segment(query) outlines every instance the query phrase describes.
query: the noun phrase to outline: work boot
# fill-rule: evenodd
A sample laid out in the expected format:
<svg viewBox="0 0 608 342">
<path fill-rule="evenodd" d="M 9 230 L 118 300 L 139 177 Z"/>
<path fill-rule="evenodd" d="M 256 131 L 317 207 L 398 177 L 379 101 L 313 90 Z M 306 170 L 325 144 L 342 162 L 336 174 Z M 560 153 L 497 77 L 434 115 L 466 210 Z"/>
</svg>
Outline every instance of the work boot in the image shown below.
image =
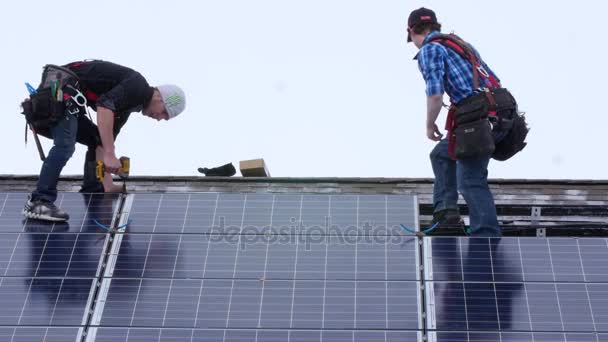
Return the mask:
<svg viewBox="0 0 608 342">
<path fill-rule="evenodd" d="M 458 209 L 445 209 L 434 213 L 433 216 L 432 225 L 439 223 L 439 225 L 455 225 L 464 224 L 464 222 L 460 216 Z"/>
<path fill-rule="evenodd" d="M 459 213 L 458 209 L 443 209 L 445 210 L 438 211 L 433 214 L 433 219 L 430 226 L 438 225 L 431 231 L 426 235 L 466 235 L 464 223 Z"/>
<path fill-rule="evenodd" d="M 30 195 L 27 201 L 22 212 L 23 215 L 28 218 L 33 219 L 57 222 L 65 221 L 69 220 L 69 216 L 66 212 L 59 208 L 53 203 L 39 199 L 32 199 Z"/>
</svg>

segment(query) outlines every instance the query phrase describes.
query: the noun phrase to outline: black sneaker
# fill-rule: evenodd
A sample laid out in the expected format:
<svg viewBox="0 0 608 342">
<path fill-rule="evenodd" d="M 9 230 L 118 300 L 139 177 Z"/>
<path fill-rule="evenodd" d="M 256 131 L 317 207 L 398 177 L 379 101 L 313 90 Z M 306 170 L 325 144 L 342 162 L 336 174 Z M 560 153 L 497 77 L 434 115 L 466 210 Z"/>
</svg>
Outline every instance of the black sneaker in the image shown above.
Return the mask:
<svg viewBox="0 0 608 342">
<path fill-rule="evenodd" d="M 27 201 L 22 212 L 24 216 L 30 219 L 34 219 L 41 220 L 57 222 L 69 220 L 69 215 L 64 211 L 53 204 L 53 203 L 41 200 L 32 200 L 30 196 Z"/>
</svg>

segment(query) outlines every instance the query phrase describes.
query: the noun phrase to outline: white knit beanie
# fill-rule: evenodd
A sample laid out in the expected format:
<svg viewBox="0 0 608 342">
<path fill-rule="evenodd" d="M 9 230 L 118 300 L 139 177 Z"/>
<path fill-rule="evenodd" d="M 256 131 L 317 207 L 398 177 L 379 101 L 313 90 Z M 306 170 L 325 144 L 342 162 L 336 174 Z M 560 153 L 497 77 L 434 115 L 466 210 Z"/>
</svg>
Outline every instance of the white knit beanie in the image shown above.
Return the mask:
<svg viewBox="0 0 608 342">
<path fill-rule="evenodd" d="M 175 85 L 162 85 L 157 87 L 161 96 L 170 119 L 175 117 L 185 110 L 186 102 L 185 94 L 181 88 Z"/>
</svg>

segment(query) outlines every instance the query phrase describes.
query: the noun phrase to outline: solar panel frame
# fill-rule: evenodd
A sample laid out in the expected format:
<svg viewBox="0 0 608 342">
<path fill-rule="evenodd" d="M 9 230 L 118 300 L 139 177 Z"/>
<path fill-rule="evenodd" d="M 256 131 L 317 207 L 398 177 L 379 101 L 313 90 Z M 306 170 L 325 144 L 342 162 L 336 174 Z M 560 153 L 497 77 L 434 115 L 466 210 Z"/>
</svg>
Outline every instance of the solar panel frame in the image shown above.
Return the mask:
<svg viewBox="0 0 608 342">
<path fill-rule="evenodd" d="M 155 196 L 147 195 L 146 202 L 148 207 L 156 205 L 157 211 L 147 210 L 142 206 L 136 209 L 131 206 L 123 209 L 121 220 L 126 221 L 126 212 L 133 223 L 121 234 L 117 234 L 114 240 L 109 264 L 100 291 L 100 298 L 96 307 L 91 329 L 102 329 L 106 323 L 113 326 L 122 324 L 126 321 L 136 320 L 135 305 L 131 309 L 132 319 L 121 318 L 109 323 L 103 320 L 121 316 L 115 312 L 111 315 L 113 294 L 123 293 L 116 299 L 120 302 L 134 296 L 136 302 L 141 293 L 141 283 L 150 283 L 160 291 L 154 298 L 169 298 L 177 289 L 184 290 L 183 283 L 200 282 L 199 291 L 199 300 L 188 300 L 181 303 L 190 308 L 190 302 L 197 302 L 196 314 L 200 313 L 200 305 L 204 303 L 204 283 L 225 282 L 224 290 L 230 285 L 229 291 L 223 294 L 229 297 L 228 305 L 245 298 L 253 291 L 258 294 L 262 304 L 250 302 L 238 307 L 249 307 L 246 311 L 228 317 L 223 328 L 240 328 L 245 327 L 248 332 L 265 325 L 266 315 L 276 313 L 265 311 L 263 305 L 281 305 L 281 303 L 268 303 L 264 300 L 275 296 L 263 297 L 263 293 L 277 287 L 282 288 L 284 294 L 291 294 L 293 298 L 291 305 L 310 305 L 309 301 L 300 303 L 299 296 L 295 296 L 296 291 L 311 291 L 299 286 L 315 284 L 318 293 L 322 288 L 324 293 L 334 291 L 339 294 L 349 288 L 351 296 L 356 291 L 357 285 L 361 285 L 359 290 L 363 294 L 375 283 L 386 285 L 388 290 L 394 291 L 393 283 L 409 283 L 414 309 L 407 312 L 414 312 L 415 322 L 408 327 L 415 330 L 423 328 L 418 312 L 421 308 L 421 301 L 418 283 L 419 279 L 419 256 L 418 245 L 413 237 L 407 236 L 401 228 L 391 231 L 387 229 L 376 235 L 385 236 L 386 245 L 394 248 L 396 253 L 409 253 L 411 259 L 403 261 L 412 268 L 407 274 L 411 274 L 410 279 L 386 279 L 387 268 L 384 275 L 379 272 L 371 272 L 362 279 L 352 279 L 352 277 L 327 277 L 327 266 L 332 264 L 323 260 L 351 260 L 360 251 L 363 257 L 376 257 L 379 261 L 382 253 L 373 244 L 355 243 L 363 238 L 356 239 L 354 246 L 342 243 L 343 248 L 334 250 L 335 246 L 341 246 L 340 241 L 331 241 L 346 230 L 340 227 L 350 224 L 358 224 L 357 220 L 347 219 L 353 209 L 359 209 L 351 203 L 360 203 L 361 196 L 337 196 L 343 199 L 334 211 L 338 216 L 337 222 L 342 225 L 335 231 L 328 231 L 328 222 L 319 216 L 319 211 L 322 207 L 332 213 L 331 207 L 326 208 L 315 204 L 315 200 L 328 199 L 330 196 L 306 195 L 253 195 L 255 205 L 248 209 L 247 202 L 250 198 L 250 194 L 216 194 L 214 213 L 210 216 L 210 210 L 205 210 L 201 216 L 207 224 L 202 224 L 203 229 L 195 230 L 192 224 L 188 225 L 189 210 L 195 207 L 192 197 L 199 194 L 189 194 L 185 196 L 169 196 L 170 200 L 163 201 L 164 193 L 157 202 L 151 200 Z M 293 248 L 293 245 L 272 244 L 264 241 L 258 242 L 260 238 L 269 237 L 263 230 L 244 230 L 245 224 L 250 217 L 256 225 L 265 225 L 269 227 L 290 224 L 289 230 L 277 232 L 272 236 L 292 237 L 313 236 L 320 240 L 306 245 L 305 252 Z M 176 268 L 178 257 L 183 257 L 183 250 L 192 250 L 198 253 L 194 259 L 203 264 L 203 270 L 199 269 L 194 273 Z M 168 233 L 167 228 L 172 224 L 165 222 L 159 226 L 158 211 L 163 206 L 180 210 L 181 215 L 169 215 L 174 219 L 181 218 L 182 226 L 173 225 L 173 230 L 180 233 Z M 367 305 L 373 305 L 366 302 L 364 297 L 360 297 L 362 301 L 357 304 L 354 295 L 350 297 L 353 309 L 359 307 L 359 312 L 353 310 L 351 328 L 355 328 L 357 322 L 365 328 L 366 320 L 363 308 Z M 224 225 L 239 222 L 238 229 L 222 233 L 210 232 L 209 222 L 214 223 L 219 215 L 224 215 Z M 214 273 L 212 264 L 207 261 L 210 255 L 230 255 L 234 254 L 233 258 L 224 260 L 223 265 L 232 269 L 222 273 Z M 170 305 L 166 304 L 163 314 L 163 320 L 174 325 L 162 328 L 179 329 L 198 328 L 191 322 L 184 327 L 179 325 L 180 319 L 172 319 Z M 302 325 L 308 330 L 317 328 L 324 329 L 318 323 L 306 324 L 306 314 L 303 321 L 298 320 L 299 311 L 291 309 L 292 320 L 289 327 Z M 384 199 L 384 212 L 385 226 L 388 216 L 389 204 L 393 211 L 398 209 L 398 201 L 393 201 L 393 196 L 373 196 Z M 131 262 L 124 263 L 121 259 L 127 248 L 139 248 L 140 252 L 130 257 L 136 259 L 138 266 L 126 266 Z M 278 266 L 277 270 L 289 263 L 293 258 L 295 262 L 292 274 L 289 270 L 286 279 L 276 276 L 273 267 Z M 380 217 L 377 203 L 365 212 L 365 219 L 376 225 Z M 296 223 L 306 217 L 317 230 L 302 233 Z M 147 275 L 145 265 L 158 264 L 166 271 L 160 273 L 153 271 Z M 326 327 L 328 332 L 339 328 L 344 324 L 343 320 L 333 321 L 328 319 L 323 322 L 337 327 Z M 142 215 L 146 218 L 144 224 L 151 225 L 153 229 L 133 229 Z M 138 284 L 135 291 L 112 291 L 125 284 Z M 364 258 L 358 263 L 355 258 L 353 271 L 370 266 Z M 416 212 L 415 197 L 408 200 L 412 207 L 409 211 L 412 222 L 416 221 L 412 213 Z M 209 243 L 213 237 L 237 239 L 226 243 Z M 307 260 L 306 253 L 312 253 L 311 266 L 304 268 L 300 262 Z M 213 204 L 213 197 L 209 194 L 204 194 L 202 203 Z M 307 277 L 305 269 L 315 270 L 315 267 L 321 267 L 325 271 L 311 273 Z M 395 331 L 402 327 L 394 326 L 398 320 L 385 324 Z M 130 267 L 144 272 L 139 274 L 124 272 Z M 270 256 L 282 260 L 275 264 L 268 262 Z M 139 194 L 131 197 L 132 205 L 138 203 Z M 154 262 L 155 257 L 149 250 L 162 250 Z M 404 265 L 396 263 L 391 268 L 391 273 Z M 275 329 L 271 323 L 260 332 Z M 149 313 L 156 309 L 144 305 L 145 311 Z M 209 245 L 218 247 L 220 249 L 204 248 L 205 242 Z M 386 303 L 392 307 L 399 304 L 390 302 L 387 298 Z M 294 220 L 290 214 L 298 211 L 298 216 Z M 395 220 L 400 220 L 401 212 L 393 216 Z M 255 215 L 251 214 L 255 209 L 263 212 Z M 205 326 L 206 329 L 217 329 L 217 326 Z M 335 270 L 340 271 L 340 263 L 336 263 Z M 177 290 L 180 295 L 191 292 Z M 172 201 L 178 201 L 181 205 L 173 205 Z M 304 246 L 304 243 L 298 244 L 296 239 L 295 246 Z M 286 209 L 289 213 L 283 213 L 281 209 Z M 254 287 L 243 287 L 243 283 Z M 275 208 L 280 208 L 276 216 Z M 274 226 L 272 220 L 278 218 Z M 180 311 L 185 307 L 179 304 Z M 179 209 L 182 204 L 186 210 Z M 330 240 L 330 245 L 323 243 Z M 277 318 L 272 316 L 270 322 Z M 277 196 L 282 199 L 276 202 Z M 319 288 L 318 284 L 326 284 Z M 388 246 L 381 248 L 389 250 Z M 246 261 L 240 264 L 238 260 Z M 166 253 L 172 248 L 173 252 Z M 372 199 L 366 203 L 373 203 Z M 197 287 L 191 286 L 190 290 Z M 198 322 L 205 317 L 200 317 Z M 213 298 L 219 298 L 216 294 Z M 406 198 L 402 196 L 395 197 Z"/>
</svg>

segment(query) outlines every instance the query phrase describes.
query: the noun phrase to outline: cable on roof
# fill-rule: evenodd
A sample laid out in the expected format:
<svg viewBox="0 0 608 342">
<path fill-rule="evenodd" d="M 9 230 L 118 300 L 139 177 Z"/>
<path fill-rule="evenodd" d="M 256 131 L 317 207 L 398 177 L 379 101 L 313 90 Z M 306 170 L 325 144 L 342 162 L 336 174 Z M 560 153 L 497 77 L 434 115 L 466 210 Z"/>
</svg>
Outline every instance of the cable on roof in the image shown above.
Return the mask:
<svg viewBox="0 0 608 342">
<path fill-rule="evenodd" d="M 408 228 L 408 227 L 403 224 L 400 224 L 401 227 L 409 233 L 415 235 L 419 235 L 419 233 L 428 234 L 430 233 L 438 227 L 439 221 L 432 226 L 431 227 L 421 231 L 422 232 L 417 232 Z"/>
<path fill-rule="evenodd" d="M 110 229 L 109 227 L 102 224 L 95 219 L 92 221 L 100 228 L 105 230 L 110 231 Z M 130 218 L 127 223 L 123 225 L 117 227 L 116 229 L 120 229 L 125 228 L 131 224 L 132 222 L 132 220 Z"/>
</svg>

